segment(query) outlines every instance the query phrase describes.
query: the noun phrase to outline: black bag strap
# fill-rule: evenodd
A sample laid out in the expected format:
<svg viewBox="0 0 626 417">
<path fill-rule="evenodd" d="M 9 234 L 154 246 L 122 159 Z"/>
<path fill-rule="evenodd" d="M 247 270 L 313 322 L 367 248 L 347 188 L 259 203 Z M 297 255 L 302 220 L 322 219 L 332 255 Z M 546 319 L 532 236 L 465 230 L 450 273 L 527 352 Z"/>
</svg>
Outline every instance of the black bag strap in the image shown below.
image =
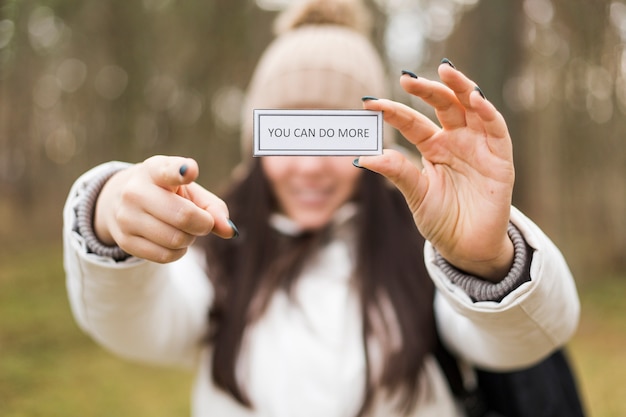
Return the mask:
<svg viewBox="0 0 626 417">
<path fill-rule="evenodd" d="M 461 403 L 465 411 L 467 417 L 486 417 L 489 415 L 486 401 L 481 390 L 478 386 L 471 390 L 466 388 L 463 379 L 457 360 L 443 345 L 439 342 L 434 354 L 448 382 L 452 393 Z"/>
</svg>

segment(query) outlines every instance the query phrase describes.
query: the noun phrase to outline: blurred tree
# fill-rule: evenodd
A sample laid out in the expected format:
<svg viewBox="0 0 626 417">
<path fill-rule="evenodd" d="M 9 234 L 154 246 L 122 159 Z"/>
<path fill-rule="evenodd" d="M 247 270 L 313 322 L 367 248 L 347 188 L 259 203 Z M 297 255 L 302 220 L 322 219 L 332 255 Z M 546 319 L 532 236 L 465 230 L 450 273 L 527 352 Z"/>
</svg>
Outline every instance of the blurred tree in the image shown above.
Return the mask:
<svg viewBox="0 0 626 417">
<path fill-rule="evenodd" d="M 58 234 L 61 206 L 68 187 L 77 175 L 96 164 L 113 159 L 135 162 L 157 153 L 178 154 L 195 157 L 203 168 L 200 181 L 211 187 L 220 182 L 240 158 L 238 129 L 242 93 L 258 56 L 271 37 L 270 25 L 274 14 L 258 9 L 252 0 L 239 0 L 199 2 L 177 2 L 173 0 L 146 0 L 131 3 L 115 0 L 53 1 L 23 0 L 0 4 L 0 234 L 0 241 L 13 241 L 17 234 Z"/>
<path fill-rule="evenodd" d="M 155 153 L 178 154 L 195 157 L 201 165 L 200 183 L 215 189 L 240 159 L 239 142 L 240 109 L 243 93 L 256 61 L 271 38 L 271 24 L 276 13 L 257 7 L 285 4 L 288 0 L 217 0 L 201 2 L 146 0 L 131 3 L 118 0 L 4 0 L 0 5 L 0 245 L 24 234 L 58 236 L 61 207 L 68 188 L 77 175 L 98 163 L 112 159 L 139 161 Z M 626 5 L 623 0 L 525 0 L 513 3 L 494 0 L 365 0 L 374 7 L 378 46 L 389 56 L 392 83 L 395 87 L 400 65 L 431 78 L 440 59 L 446 55 L 479 84 L 488 97 L 504 113 L 513 136 L 518 177 L 514 201 L 555 239 L 576 268 L 610 271 L 626 271 L 626 143 L 623 139 L 626 128 Z M 412 100 L 396 90 L 395 99 Z M 429 112 L 414 99 L 410 104 Z"/>
<path fill-rule="evenodd" d="M 505 115 L 514 140 L 517 175 L 515 203 L 536 220 L 558 243 L 576 270 L 615 272 L 626 270 L 626 143 L 623 139 L 626 126 L 624 99 L 626 7 L 621 1 L 602 0 L 591 2 L 580 0 L 525 0 L 521 2 L 506 3 L 495 0 L 482 0 L 477 7 L 465 14 L 453 34 L 446 42 L 446 51 L 481 87 L 490 99 Z"/>
</svg>

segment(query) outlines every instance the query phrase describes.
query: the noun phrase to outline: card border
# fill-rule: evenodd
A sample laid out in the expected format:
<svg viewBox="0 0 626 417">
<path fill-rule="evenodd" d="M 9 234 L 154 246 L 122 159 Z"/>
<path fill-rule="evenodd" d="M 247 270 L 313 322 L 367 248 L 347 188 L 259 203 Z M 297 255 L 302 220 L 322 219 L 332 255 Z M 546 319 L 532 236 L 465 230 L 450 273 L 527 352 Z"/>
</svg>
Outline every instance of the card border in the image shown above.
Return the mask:
<svg viewBox="0 0 626 417">
<path fill-rule="evenodd" d="M 339 109 L 253 109 L 253 156 L 257 157 L 264 156 L 343 156 L 348 156 L 381 155 L 383 150 L 383 118 L 382 111 Z M 377 121 L 377 137 L 375 149 L 322 149 L 318 148 L 310 149 L 301 149 L 293 150 L 260 148 L 260 134 L 259 130 L 261 122 L 261 117 L 265 115 L 278 116 L 289 116 L 293 115 L 302 116 L 323 116 L 327 117 L 354 116 L 376 117 Z"/>
</svg>

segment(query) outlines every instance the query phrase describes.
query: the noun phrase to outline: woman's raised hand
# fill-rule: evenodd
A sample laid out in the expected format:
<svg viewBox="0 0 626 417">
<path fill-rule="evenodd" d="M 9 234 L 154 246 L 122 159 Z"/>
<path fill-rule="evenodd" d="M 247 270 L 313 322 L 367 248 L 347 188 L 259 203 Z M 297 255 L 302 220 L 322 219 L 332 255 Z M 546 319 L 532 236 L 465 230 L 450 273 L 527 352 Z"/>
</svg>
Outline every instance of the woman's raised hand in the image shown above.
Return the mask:
<svg viewBox="0 0 626 417">
<path fill-rule="evenodd" d="M 227 206 L 221 199 L 194 182 L 199 172 L 197 163 L 192 159 L 179 157 L 155 156 L 117 173 L 107 181 L 98 198 L 94 218 L 94 230 L 99 239 L 104 243 L 110 245 L 116 244 L 126 252 L 134 256 L 161 263 L 171 262 L 182 257 L 196 237 L 213 233 L 224 238 L 236 237 L 236 229 L 230 220 Z"/>
<path fill-rule="evenodd" d="M 383 156 L 367 156 L 359 159 L 360 166 L 384 175 L 398 187 L 404 195 L 420 231 L 449 262 L 467 272 L 494 281 L 504 278 L 510 267 L 514 256 L 513 246 L 507 234 L 514 179 L 514 171 L 511 140 L 503 117 L 483 95 L 479 88 L 446 60 L 438 67 L 439 75 L 443 83 L 420 78 L 408 72 L 402 75 L 400 82 L 405 91 L 420 98 L 434 108 L 441 127 L 414 109 L 390 100 L 376 100 L 364 98 L 364 108 L 371 110 L 382 110 L 386 121 L 400 131 L 407 140 L 416 146 L 422 156 L 423 167 L 418 167 L 401 153 L 393 150 L 385 150 Z"/>
</svg>

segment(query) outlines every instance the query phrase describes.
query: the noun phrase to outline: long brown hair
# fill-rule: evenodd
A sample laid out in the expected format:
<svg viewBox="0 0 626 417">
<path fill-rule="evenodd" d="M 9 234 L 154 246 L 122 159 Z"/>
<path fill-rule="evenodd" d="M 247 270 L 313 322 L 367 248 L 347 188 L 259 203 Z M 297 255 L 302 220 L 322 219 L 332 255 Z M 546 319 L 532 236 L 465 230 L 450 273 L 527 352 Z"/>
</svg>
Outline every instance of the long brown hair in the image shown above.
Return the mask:
<svg viewBox="0 0 626 417">
<path fill-rule="evenodd" d="M 401 341 L 399 349 L 386 350 L 381 374 L 375 379 L 372 374 L 372 368 L 367 360 L 365 399 L 359 415 L 364 415 L 370 406 L 374 394 L 381 387 L 393 392 L 403 389 L 402 407 L 406 412 L 414 405 L 417 395 L 418 378 L 425 355 L 433 350 L 436 342 L 433 313 L 433 285 L 425 270 L 423 255 L 424 240 L 418 232 L 402 195 L 379 175 L 364 170 L 355 198 L 359 208 L 356 220 L 357 238 L 357 264 L 354 273 L 355 287 L 359 293 L 363 320 L 363 342 L 367 359 L 368 341 L 374 339 L 383 343 L 388 335 L 380 333 L 397 331 Z M 224 198 L 229 207 L 231 217 L 240 229 L 240 237 L 232 241 L 211 237 L 204 240 L 210 277 L 215 288 L 215 299 L 209 313 L 209 333 L 207 339 L 213 350 L 212 376 L 216 385 L 228 392 L 243 405 L 251 406 L 251 402 L 238 383 L 235 372 L 245 328 L 260 316 L 273 293 L 282 288 L 288 288 L 297 278 L 310 253 L 324 242 L 328 231 L 323 230 L 294 237 L 284 237 L 270 227 L 269 216 L 276 211 L 276 202 L 257 158 L 246 176 L 234 185 Z"/>
</svg>

